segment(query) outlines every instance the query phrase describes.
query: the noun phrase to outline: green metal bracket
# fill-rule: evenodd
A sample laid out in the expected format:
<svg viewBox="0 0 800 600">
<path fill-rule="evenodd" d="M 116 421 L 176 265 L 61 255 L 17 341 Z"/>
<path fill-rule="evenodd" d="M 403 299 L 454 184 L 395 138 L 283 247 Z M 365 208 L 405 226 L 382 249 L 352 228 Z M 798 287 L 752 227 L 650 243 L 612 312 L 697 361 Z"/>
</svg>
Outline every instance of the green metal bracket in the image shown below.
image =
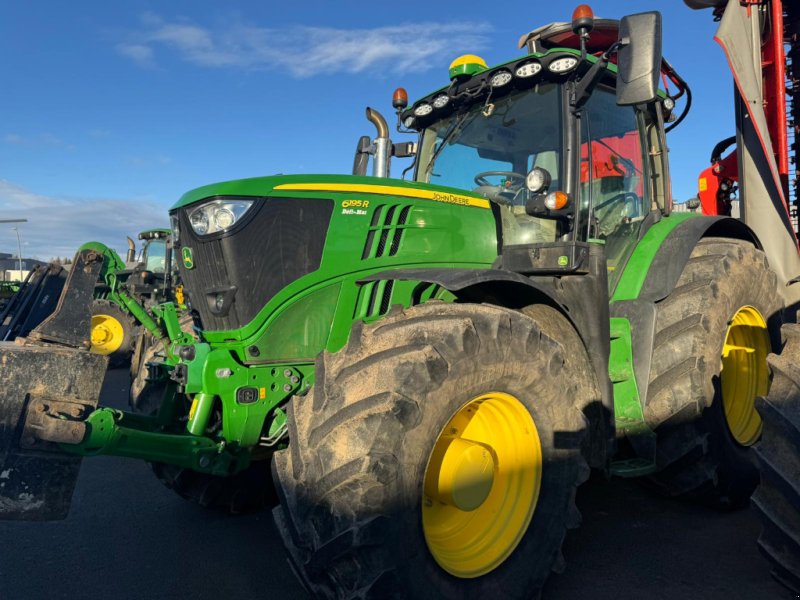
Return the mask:
<svg viewBox="0 0 800 600">
<path fill-rule="evenodd" d="M 630 322 L 623 318 L 610 318 L 610 345 L 609 376 L 613 386 L 615 419 L 617 431 L 629 438 L 647 438 L 649 443 L 644 445 L 652 450 L 651 455 L 612 463 L 611 472 L 616 475 L 626 477 L 634 477 L 653 472 L 655 468 L 655 435 L 645 422 L 643 407 L 635 377 L 632 347 Z M 642 448 L 642 443 L 636 445 Z"/>
<path fill-rule="evenodd" d="M 107 298 L 131 314 L 149 331 L 158 339 L 164 338 L 164 332 L 141 305 L 120 286 L 117 275 L 121 271 L 125 269 L 125 263 L 114 250 L 99 242 L 89 242 L 84 244 L 79 248 L 78 252 L 88 249 L 96 251 L 103 256 L 103 264 L 101 269 L 100 276 L 108 288 Z"/>
<path fill-rule="evenodd" d="M 218 442 L 206 437 L 172 433 L 162 433 L 157 419 L 128 413 L 108 408 L 102 408 L 94 411 L 86 420 L 87 430 L 83 441 L 76 445 L 66 444 L 59 445 L 64 451 L 83 456 L 107 454 L 167 463 L 214 475 L 225 476 L 241 471 L 250 463 L 250 453 L 222 441 Z"/>
</svg>

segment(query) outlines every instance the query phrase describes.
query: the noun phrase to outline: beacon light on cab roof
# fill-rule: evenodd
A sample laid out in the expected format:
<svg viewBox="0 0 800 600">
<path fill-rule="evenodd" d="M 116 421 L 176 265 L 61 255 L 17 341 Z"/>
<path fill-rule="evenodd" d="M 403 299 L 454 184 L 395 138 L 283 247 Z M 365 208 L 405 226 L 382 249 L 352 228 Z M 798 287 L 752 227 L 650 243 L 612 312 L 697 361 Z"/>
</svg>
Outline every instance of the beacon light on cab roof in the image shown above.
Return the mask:
<svg viewBox="0 0 800 600">
<path fill-rule="evenodd" d="M 405 109 L 408 105 L 408 94 L 406 90 L 401 87 L 397 87 L 393 94 L 392 100 L 392 104 L 393 108 L 401 110 Z"/>
<path fill-rule="evenodd" d="M 585 4 L 583 4 L 576 7 L 572 15 L 572 30 L 576 33 L 584 33 L 588 34 L 594 27 L 594 15 L 591 7 Z"/>
</svg>

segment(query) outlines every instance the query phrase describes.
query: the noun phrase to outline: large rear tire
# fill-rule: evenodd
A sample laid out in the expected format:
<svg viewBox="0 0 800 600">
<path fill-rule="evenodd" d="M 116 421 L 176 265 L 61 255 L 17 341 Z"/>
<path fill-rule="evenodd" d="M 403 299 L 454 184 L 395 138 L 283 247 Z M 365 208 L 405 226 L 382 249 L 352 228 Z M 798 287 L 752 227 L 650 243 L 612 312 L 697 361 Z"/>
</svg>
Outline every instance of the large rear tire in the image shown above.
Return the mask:
<svg viewBox="0 0 800 600">
<path fill-rule="evenodd" d="M 115 368 L 125 365 L 130 359 L 137 328 L 137 324 L 133 317 L 124 311 L 117 305 L 105 299 L 95 299 L 92 304 L 91 329 L 91 352 L 109 356 L 109 368 Z"/>
<path fill-rule="evenodd" d="M 711 238 L 701 240 L 693 252 L 673 292 L 657 305 L 656 332 L 645 416 L 657 434 L 657 473 L 649 479 L 655 487 L 667 494 L 721 508 L 745 507 L 758 481 L 758 472 L 751 447 L 761 432 L 761 420 L 755 408 L 755 396 L 768 392 L 769 373 L 766 361 L 771 339 L 776 339 L 780 305 L 775 275 L 769 267 L 765 255 L 749 243 L 735 239 Z"/>
<path fill-rule="evenodd" d="M 782 330 L 787 342 L 780 355 L 771 355 L 769 361 L 774 377 L 768 397 L 757 399 L 757 406 L 764 423 L 762 438 L 755 448 L 761 471 L 761 482 L 752 498 L 753 504 L 762 519 L 763 527 L 758 543 L 762 553 L 772 565 L 774 577 L 800 595 L 800 324 L 784 325 Z"/>
<path fill-rule="evenodd" d="M 561 545 L 567 529 L 578 526 L 581 517 L 574 503 L 575 489 L 590 473 L 580 447 L 588 426 L 582 410 L 599 396 L 583 344 L 561 314 L 544 306 L 531 309 L 525 314 L 491 306 L 432 302 L 403 311 L 396 310 L 372 326 L 355 325 L 347 346 L 335 354 L 325 352 L 317 359 L 314 392 L 289 404 L 289 449 L 275 453 L 272 466 L 281 503 L 273 513 L 296 572 L 311 594 L 326 598 L 537 598 L 549 573 L 562 567 Z"/>
</svg>

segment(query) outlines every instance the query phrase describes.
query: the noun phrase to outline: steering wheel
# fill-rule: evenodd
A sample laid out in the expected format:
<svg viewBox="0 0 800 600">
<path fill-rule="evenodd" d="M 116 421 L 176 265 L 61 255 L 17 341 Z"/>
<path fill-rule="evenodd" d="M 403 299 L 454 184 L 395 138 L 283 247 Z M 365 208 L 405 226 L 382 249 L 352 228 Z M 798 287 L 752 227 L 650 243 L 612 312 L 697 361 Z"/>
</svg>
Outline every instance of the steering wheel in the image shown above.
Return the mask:
<svg viewBox="0 0 800 600">
<path fill-rule="evenodd" d="M 523 185 L 527 176 L 515 172 L 507 171 L 487 171 L 476 174 L 474 178 L 475 184 L 479 186 L 496 187 L 500 186 L 496 184 L 493 184 L 486 179 L 488 177 L 505 177 L 511 181 L 517 180 Z"/>
</svg>

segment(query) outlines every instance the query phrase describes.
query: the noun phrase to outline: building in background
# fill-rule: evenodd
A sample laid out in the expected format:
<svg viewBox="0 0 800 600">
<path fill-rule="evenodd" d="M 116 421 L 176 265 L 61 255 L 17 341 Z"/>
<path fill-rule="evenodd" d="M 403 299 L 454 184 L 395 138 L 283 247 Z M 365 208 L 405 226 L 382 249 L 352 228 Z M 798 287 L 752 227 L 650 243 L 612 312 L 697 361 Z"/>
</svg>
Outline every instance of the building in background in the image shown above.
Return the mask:
<svg viewBox="0 0 800 600">
<path fill-rule="evenodd" d="M 23 257 L 21 261 L 9 253 L 0 253 L 0 281 L 22 281 L 35 266 L 47 264 L 43 261 Z"/>
</svg>

